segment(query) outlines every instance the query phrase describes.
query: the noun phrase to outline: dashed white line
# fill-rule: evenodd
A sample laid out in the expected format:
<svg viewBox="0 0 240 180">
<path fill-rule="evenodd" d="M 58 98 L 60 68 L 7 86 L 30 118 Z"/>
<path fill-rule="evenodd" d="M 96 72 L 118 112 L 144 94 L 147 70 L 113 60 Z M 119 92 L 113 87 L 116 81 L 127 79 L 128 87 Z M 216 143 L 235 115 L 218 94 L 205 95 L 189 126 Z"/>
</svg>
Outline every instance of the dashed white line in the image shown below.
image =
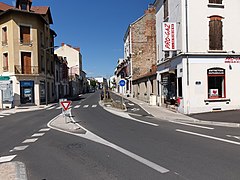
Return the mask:
<svg viewBox="0 0 240 180">
<path fill-rule="evenodd" d="M 96 105 L 92 105 L 92 108 L 96 108 L 98 106 Z"/>
<path fill-rule="evenodd" d="M 0 116 L 0 118 L 6 117 L 4 116 Z"/>
<path fill-rule="evenodd" d="M 50 128 L 42 128 L 44 129 L 40 129 L 39 132 L 46 132 L 50 130 Z"/>
<path fill-rule="evenodd" d="M 90 106 L 88 105 L 84 105 L 83 108 L 88 108 Z"/>
<path fill-rule="evenodd" d="M 4 156 L 0 157 L 0 163 L 9 162 L 13 160 L 17 155 L 11 155 L 9 156 Z"/>
<path fill-rule="evenodd" d="M 175 130 L 178 132 L 184 133 L 196 136 L 198 136 L 206 138 L 215 140 L 219 141 L 233 144 L 238 145 L 240 145 L 240 142 L 233 141 L 225 139 L 212 136 L 202 134 L 188 131 L 177 129 Z"/>
<path fill-rule="evenodd" d="M 32 137 L 40 137 L 44 135 L 46 133 L 36 133 L 31 136 Z"/>
<path fill-rule="evenodd" d="M 187 126 L 195 127 L 205 129 L 212 130 L 215 128 L 210 127 L 197 125 L 185 123 L 180 122 L 170 121 L 171 122 L 177 124 L 179 124 Z"/>
<path fill-rule="evenodd" d="M 26 149 L 29 145 L 25 145 L 27 146 L 19 146 L 15 147 L 11 150 L 10 151 L 10 152 L 17 151 L 22 151 Z"/>
<path fill-rule="evenodd" d="M 76 109 L 80 107 L 80 105 L 77 105 L 73 108 Z"/>
<path fill-rule="evenodd" d="M 136 104 L 128 103 L 129 106 L 134 106 Z"/>
<path fill-rule="evenodd" d="M 38 139 L 39 138 L 35 138 L 31 139 L 27 139 L 21 143 L 27 144 L 25 143 L 32 143 L 37 141 Z"/>
</svg>

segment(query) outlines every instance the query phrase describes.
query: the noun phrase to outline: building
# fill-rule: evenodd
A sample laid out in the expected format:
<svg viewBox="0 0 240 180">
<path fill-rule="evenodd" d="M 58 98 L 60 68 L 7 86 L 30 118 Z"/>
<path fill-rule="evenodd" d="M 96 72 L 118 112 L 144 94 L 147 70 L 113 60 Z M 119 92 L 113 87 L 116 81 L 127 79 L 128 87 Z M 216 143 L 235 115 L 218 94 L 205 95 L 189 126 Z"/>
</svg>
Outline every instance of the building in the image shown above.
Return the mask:
<svg viewBox="0 0 240 180">
<path fill-rule="evenodd" d="M 155 13 L 155 7 L 150 4 L 148 8 L 145 12 L 144 15 L 129 25 L 124 37 L 124 54 L 125 72 L 124 77 L 127 82 L 127 89 L 132 96 L 141 100 L 149 102 L 150 98 L 150 95 L 156 94 L 156 35 L 156 31 L 155 26 L 156 22 Z"/>
<path fill-rule="evenodd" d="M 115 70 L 115 74 L 116 78 L 115 77 L 116 88 L 116 92 L 123 94 L 130 94 L 131 92 L 131 72 L 130 67 L 131 67 L 130 63 L 130 59 L 127 59 L 119 58 L 117 62 L 117 66 Z M 126 85 L 124 86 L 120 86 L 119 84 L 120 80 L 124 80 Z"/>
<path fill-rule="evenodd" d="M 240 90 L 240 85 L 235 81 L 240 75 L 240 53 L 239 49 L 240 35 L 235 32 L 240 32 L 240 22 L 239 13 L 240 1 L 207 0 L 203 1 L 188 0 L 184 1 L 180 0 L 157 0 L 153 3 L 156 8 L 157 50 L 157 64 L 158 94 L 159 96 L 158 101 L 159 105 L 168 104 L 174 104 L 177 98 L 179 105 L 177 108 L 179 112 L 186 114 L 209 112 L 217 110 L 227 110 L 240 109 L 240 97 L 236 95 Z"/>
<path fill-rule="evenodd" d="M 50 8 L 46 6 L 32 6 L 32 0 L 16 0 L 16 6 L 14 7 L 0 2 L 0 31 L 1 29 L 0 37 L 1 41 L 0 48 L 0 74 L 11 82 L 11 89 L 3 89 L 3 107 L 10 107 L 28 104 L 37 105 L 44 104 L 55 99 L 54 90 L 54 56 L 53 52 L 55 32 L 49 27 L 53 23 Z M 8 94 L 11 90 L 12 94 Z M 4 78 L 2 78 L 3 82 L 4 84 Z"/>
<path fill-rule="evenodd" d="M 54 53 L 67 59 L 69 70 L 69 94 L 70 96 L 74 96 L 78 95 L 84 91 L 84 79 L 83 75 L 84 75 L 82 67 L 82 56 L 79 47 L 73 47 L 70 45 L 63 43 L 62 42 L 61 47 L 57 48 Z"/>
</svg>

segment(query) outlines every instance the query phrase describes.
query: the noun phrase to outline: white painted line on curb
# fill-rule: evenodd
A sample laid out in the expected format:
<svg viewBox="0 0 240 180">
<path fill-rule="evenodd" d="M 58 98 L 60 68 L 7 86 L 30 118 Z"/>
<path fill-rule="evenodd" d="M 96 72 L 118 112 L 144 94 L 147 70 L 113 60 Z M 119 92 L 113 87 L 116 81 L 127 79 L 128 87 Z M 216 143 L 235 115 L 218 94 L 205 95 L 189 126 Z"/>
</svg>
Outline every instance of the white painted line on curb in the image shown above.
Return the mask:
<svg viewBox="0 0 240 180">
<path fill-rule="evenodd" d="M 6 156 L 0 157 L 0 163 L 9 162 L 13 160 L 17 155 L 9 155 L 11 156 Z"/>
<path fill-rule="evenodd" d="M 5 113 L 1 113 L 0 115 L 7 116 L 11 115 L 12 114 Z"/>
<path fill-rule="evenodd" d="M 184 133 L 196 136 L 198 136 L 206 138 L 215 140 L 219 141 L 233 144 L 238 145 L 240 145 L 240 142 L 233 141 L 225 139 L 212 136 L 201 134 L 192 132 L 179 129 L 176 129 L 177 133 L 178 132 Z"/>
<path fill-rule="evenodd" d="M 50 128 L 42 128 L 44 129 L 40 129 L 39 132 L 46 132 L 50 130 Z"/>
<path fill-rule="evenodd" d="M 17 151 L 22 151 L 26 149 L 29 145 L 25 145 L 27 146 L 19 146 L 15 147 L 11 150 L 10 151 L 10 152 Z"/>
<path fill-rule="evenodd" d="M 49 122 L 48 125 L 50 127 L 56 130 L 67 133 L 72 135 L 81 137 L 92 141 L 112 148 L 124 154 L 149 167 L 161 173 L 168 173 L 169 171 L 169 170 L 157 164 L 135 154 L 112 143 L 96 135 L 83 127 L 79 124 L 72 118 L 71 117 L 71 121 L 75 122 L 76 125 L 82 129 L 86 131 L 86 133 L 84 134 L 78 134 L 70 132 L 60 129 L 51 126 L 52 121 L 53 121 L 57 118 L 55 118 Z"/>
<path fill-rule="evenodd" d="M 180 122 L 170 121 L 171 122 L 177 124 L 185 125 L 188 126 L 200 128 L 205 129 L 212 130 L 215 128 L 210 127 L 197 125 L 185 123 Z"/>
<path fill-rule="evenodd" d="M 36 133 L 31 136 L 32 137 L 40 137 L 44 135 L 46 133 Z"/>
<path fill-rule="evenodd" d="M 37 141 L 38 139 L 39 138 L 35 138 L 31 139 L 27 139 L 21 143 L 27 144 L 25 143 L 33 143 Z"/>
</svg>

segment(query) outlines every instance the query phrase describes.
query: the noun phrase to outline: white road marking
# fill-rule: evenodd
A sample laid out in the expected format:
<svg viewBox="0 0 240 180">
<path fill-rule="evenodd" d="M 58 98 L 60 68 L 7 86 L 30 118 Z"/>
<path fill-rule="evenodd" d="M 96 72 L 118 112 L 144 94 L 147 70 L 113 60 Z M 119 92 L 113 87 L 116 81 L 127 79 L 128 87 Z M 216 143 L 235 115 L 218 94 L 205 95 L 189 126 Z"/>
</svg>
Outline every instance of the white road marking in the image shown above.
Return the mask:
<svg viewBox="0 0 240 180">
<path fill-rule="evenodd" d="M 98 106 L 96 105 L 92 105 L 92 108 L 96 108 Z"/>
<path fill-rule="evenodd" d="M 9 162 L 13 160 L 17 155 L 9 155 L 11 156 L 6 156 L 0 157 L 0 163 Z"/>
<path fill-rule="evenodd" d="M 21 151 L 26 149 L 29 145 L 25 145 L 27 146 L 21 146 L 15 147 L 11 150 L 10 151 L 10 152 L 17 151 Z"/>
<path fill-rule="evenodd" d="M 46 132 L 50 130 L 50 128 L 42 128 L 44 129 L 40 129 L 39 132 Z"/>
<path fill-rule="evenodd" d="M 144 164 L 149 167 L 161 173 L 168 173 L 169 171 L 169 170 L 157 164 L 135 154 L 112 143 L 100 137 L 89 131 L 77 123 L 76 122 L 72 117 L 71 120 L 78 126 L 82 129 L 86 131 L 86 133 L 84 134 L 77 134 L 60 129 L 51 126 L 51 123 L 55 118 L 53 120 L 48 123 L 48 126 L 56 130 L 77 136 L 93 141 L 97 143 L 99 143 L 112 148 L 130 157 L 143 164 Z"/>
<path fill-rule="evenodd" d="M 177 129 L 175 130 L 178 132 L 179 132 L 193 135 L 202 137 L 211 139 L 219 141 L 233 144 L 238 145 L 240 145 L 240 142 L 233 141 L 225 139 L 212 136 L 202 134 L 198 133 L 196 133 L 188 131 Z"/>
<path fill-rule="evenodd" d="M 21 143 L 25 143 L 23 144 L 27 143 L 32 143 L 37 141 L 38 139 L 39 138 L 34 138 L 32 139 L 27 139 Z"/>
<path fill-rule="evenodd" d="M 88 108 L 90 106 L 88 105 L 84 105 L 83 108 Z"/>
<path fill-rule="evenodd" d="M 46 133 L 36 133 L 31 136 L 32 137 L 40 137 L 44 135 Z"/>
<path fill-rule="evenodd" d="M 234 138 L 240 140 L 240 136 L 227 135 L 226 134 L 227 137 Z"/>
<path fill-rule="evenodd" d="M 136 104 L 128 103 L 128 105 L 133 106 Z"/>
<path fill-rule="evenodd" d="M 55 109 L 62 109 L 62 107 L 58 107 Z"/>
<path fill-rule="evenodd" d="M 80 107 L 80 105 L 77 105 L 73 108 L 76 109 Z"/>
<path fill-rule="evenodd" d="M 51 107 L 50 107 L 45 110 L 50 110 L 56 108 L 55 106 Z"/>
<path fill-rule="evenodd" d="M 6 117 L 4 116 L 0 116 L 0 118 Z"/>
<path fill-rule="evenodd" d="M 171 121 L 170 122 L 177 124 L 185 125 L 188 126 L 200 128 L 205 129 L 212 130 L 215 128 L 204 126 L 202 126 L 191 124 L 179 122 Z"/>
<path fill-rule="evenodd" d="M 7 116 L 11 115 L 12 114 L 5 113 L 1 113 L 0 115 Z"/>
</svg>

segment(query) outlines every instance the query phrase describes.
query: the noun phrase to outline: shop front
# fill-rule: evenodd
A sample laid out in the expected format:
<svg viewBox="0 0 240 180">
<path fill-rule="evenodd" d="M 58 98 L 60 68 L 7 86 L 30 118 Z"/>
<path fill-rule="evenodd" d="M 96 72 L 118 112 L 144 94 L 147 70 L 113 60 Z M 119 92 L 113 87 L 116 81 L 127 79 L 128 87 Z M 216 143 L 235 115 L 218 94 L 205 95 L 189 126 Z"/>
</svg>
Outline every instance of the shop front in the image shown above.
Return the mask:
<svg viewBox="0 0 240 180">
<path fill-rule="evenodd" d="M 34 81 L 20 81 L 20 100 L 21 104 L 34 104 Z"/>
</svg>

